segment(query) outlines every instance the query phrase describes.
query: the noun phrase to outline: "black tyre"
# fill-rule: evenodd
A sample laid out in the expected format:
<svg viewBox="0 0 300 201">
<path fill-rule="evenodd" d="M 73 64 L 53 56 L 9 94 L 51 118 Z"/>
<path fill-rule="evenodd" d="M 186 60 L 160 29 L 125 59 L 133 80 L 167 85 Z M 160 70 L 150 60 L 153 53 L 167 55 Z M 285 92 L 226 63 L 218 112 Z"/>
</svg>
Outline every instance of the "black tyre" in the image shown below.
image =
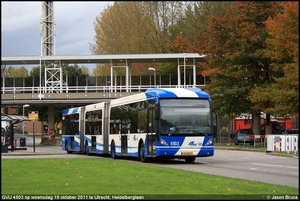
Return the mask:
<svg viewBox="0 0 300 201">
<path fill-rule="evenodd" d="M 66 150 L 67 148 L 67 154 L 71 154 L 73 152 L 69 150 L 68 149 L 67 143 L 68 144 L 66 140 L 65 145 Z"/>
<path fill-rule="evenodd" d="M 85 147 L 85 151 L 86 155 L 88 155 L 89 157 L 90 153 L 88 147 L 88 143 L 86 141 Z"/>
<path fill-rule="evenodd" d="M 116 154 L 115 145 L 114 141 L 112 141 L 111 146 L 111 156 L 114 160 L 115 159 L 117 158 Z"/>
<path fill-rule="evenodd" d="M 141 162 L 147 162 L 147 158 L 145 157 L 144 148 L 144 144 L 145 143 L 141 142 L 139 148 L 139 154 Z"/>
<path fill-rule="evenodd" d="M 189 157 L 185 158 L 186 163 L 193 163 L 195 161 L 195 157 Z"/>
</svg>

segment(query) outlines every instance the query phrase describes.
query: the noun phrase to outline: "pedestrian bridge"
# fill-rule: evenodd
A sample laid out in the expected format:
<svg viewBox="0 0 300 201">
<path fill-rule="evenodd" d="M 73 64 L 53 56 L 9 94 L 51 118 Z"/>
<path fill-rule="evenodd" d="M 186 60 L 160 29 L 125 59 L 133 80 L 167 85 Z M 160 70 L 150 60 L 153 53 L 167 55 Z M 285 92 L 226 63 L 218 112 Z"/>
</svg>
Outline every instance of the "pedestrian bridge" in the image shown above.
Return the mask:
<svg viewBox="0 0 300 201">
<path fill-rule="evenodd" d="M 43 93 L 43 91 L 48 91 L 43 88 L 35 87 L 6 87 L 2 92 L 1 102 L 5 104 L 6 103 L 11 104 L 15 103 L 16 104 L 25 100 L 31 102 L 37 101 L 41 103 L 51 100 L 52 103 L 61 103 L 61 101 L 69 102 L 73 102 L 76 100 L 78 103 L 81 100 L 99 101 L 101 99 L 108 99 L 117 98 L 145 91 L 150 86 L 144 85 L 146 86 L 129 86 L 131 87 L 119 86 L 114 87 L 108 86 L 75 86 L 63 87 L 61 92 L 57 92 Z M 42 94 L 42 97 L 39 97 L 39 94 Z M 169 85 L 164 87 L 170 87 Z"/>
<path fill-rule="evenodd" d="M 52 104 L 59 105 L 82 105 L 95 103 L 104 101 L 108 99 L 112 99 L 119 98 L 134 94 L 143 92 L 150 88 L 157 87 L 164 88 L 193 87 L 197 87 L 192 85 L 179 85 L 140 85 L 138 86 L 75 86 L 63 87 L 60 92 L 53 91 L 49 93 L 43 93 L 43 91 L 51 91 L 51 89 L 47 89 L 36 87 L 8 87 L 2 88 L 1 101 L 1 106 L 8 106 L 17 105 L 21 106 L 25 104 L 29 104 L 32 106 L 39 106 Z M 199 87 L 204 85 L 196 85 Z M 42 94 L 42 97 L 39 95 Z"/>
</svg>

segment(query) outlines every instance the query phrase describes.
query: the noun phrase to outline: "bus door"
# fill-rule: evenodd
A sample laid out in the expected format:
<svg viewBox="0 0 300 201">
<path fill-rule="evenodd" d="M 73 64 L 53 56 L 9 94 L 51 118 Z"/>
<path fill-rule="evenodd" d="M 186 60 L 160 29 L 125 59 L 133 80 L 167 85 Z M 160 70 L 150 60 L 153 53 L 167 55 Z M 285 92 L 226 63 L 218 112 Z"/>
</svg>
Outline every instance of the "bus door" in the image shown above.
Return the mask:
<svg viewBox="0 0 300 201">
<path fill-rule="evenodd" d="M 96 138 L 97 140 L 96 136 L 92 136 L 91 140 L 92 148 L 92 152 L 96 152 Z"/>
<path fill-rule="evenodd" d="M 149 108 L 148 111 L 148 121 L 149 119 L 148 126 L 148 131 L 149 131 L 147 136 L 148 138 L 148 156 L 155 156 L 156 154 L 156 141 L 157 137 L 156 136 L 157 126 L 154 113 L 155 113 L 154 110 L 155 112 L 154 108 Z"/>
<path fill-rule="evenodd" d="M 100 122 L 97 115 L 95 115 L 96 117 L 92 119 L 91 126 L 92 124 L 91 129 L 91 134 L 92 132 L 91 138 L 91 144 L 92 152 L 97 152 L 97 139 L 100 135 L 101 134 L 100 129 L 102 125 L 101 124 L 101 120 Z"/>
<path fill-rule="evenodd" d="M 74 151 L 75 147 L 74 135 L 70 136 L 70 150 Z"/>
<path fill-rule="evenodd" d="M 121 151 L 122 155 L 127 155 L 128 153 L 128 131 L 125 124 L 122 124 L 121 133 Z"/>
</svg>

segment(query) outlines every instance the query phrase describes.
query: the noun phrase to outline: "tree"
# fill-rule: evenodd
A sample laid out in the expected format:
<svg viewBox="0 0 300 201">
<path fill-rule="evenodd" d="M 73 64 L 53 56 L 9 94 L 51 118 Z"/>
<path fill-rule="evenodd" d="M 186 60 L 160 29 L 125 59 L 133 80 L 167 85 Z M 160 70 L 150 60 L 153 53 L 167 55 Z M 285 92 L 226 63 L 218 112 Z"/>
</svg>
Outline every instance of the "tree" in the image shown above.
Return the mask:
<svg viewBox="0 0 300 201">
<path fill-rule="evenodd" d="M 42 64 L 42 68 L 40 70 L 40 66 L 33 67 L 30 72 L 30 76 L 33 77 L 40 77 L 40 74 L 43 78 L 45 75 L 45 68 Z"/>
<path fill-rule="evenodd" d="M 149 2 L 143 1 L 141 2 L 115 2 L 112 6 L 108 6 L 96 19 L 94 23 L 95 29 L 95 44 L 91 44 L 91 49 L 94 54 L 139 54 L 162 53 L 167 52 L 165 45 L 166 41 L 169 37 L 175 37 L 177 33 L 174 29 L 176 23 L 181 16 L 181 8 L 182 2 Z M 141 75 L 138 73 L 143 73 L 147 72 L 147 68 L 154 65 L 153 64 L 145 65 L 138 64 L 131 67 L 131 75 Z M 95 71 L 96 74 L 107 75 L 108 71 L 110 75 L 110 66 L 106 65 L 99 65 Z M 120 69 L 120 73 L 124 74 L 124 69 Z"/>
<path fill-rule="evenodd" d="M 68 72 L 68 76 L 88 76 L 89 74 L 89 70 L 86 66 L 82 65 L 80 68 L 77 64 L 73 65 L 67 65 L 65 64 L 62 66 L 63 70 L 63 74 L 65 77 L 66 73 L 66 69 Z M 33 77 L 40 77 L 40 66 L 36 66 L 38 67 L 33 67 L 31 71 L 30 72 L 30 76 Z M 41 72 L 41 76 L 44 77 L 45 75 L 45 68 L 42 64 Z"/>
<path fill-rule="evenodd" d="M 27 77 L 28 75 L 28 70 L 23 66 L 19 67 L 21 68 L 16 68 L 12 66 L 10 66 L 4 71 L 4 75 L 6 78 L 15 77 Z"/>
<path fill-rule="evenodd" d="M 141 3 L 135 2 L 115 2 L 112 6 L 108 6 L 96 19 L 94 23 L 95 29 L 95 44 L 90 46 L 94 54 L 130 54 L 147 53 L 151 53 L 155 52 L 152 42 L 154 41 L 152 37 L 155 33 L 155 28 L 154 23 L 150 16 L 147 13 Z"/>
<path fill-rule="evenodd" d="M 233 4 L 233 2 L 222 2 L 200 1 L 189 1 L 184 3 L 185 6 L 183 8 L 184 14 L 178 21 L 176 25 L 177 26 L 178 34 L 175 38 L 171 38 L 166 41 L 166 47 L 168 52 L 179 53 L 195 53 L 204 54 L 208 52 L 204 50 L 206 46 L 205 33 L 207 29 L 208 20 L 210 16 L 223 16 Z M 203 73 L 203 65 L 197 65 L 196 73 L 206 77 L 210 74 L 206 72 Z M 172 74 L 177 71 L 177 67 L 172 67 L 166 66 L 166 73 L 174 72 Z"/>
<path fill-rule="evenodd" d="M 265 22 L 269 37 L 266 41 L 267 45 L 268 45 L 265 50 L 265 54 L 270 57 L 272 62 L 269 68 L 276 72 L 281 76 L 273 76 L 274 82 L 267 86 L 263 87 L 259 86 L 251 91 L 250 96 L 251 101 L 256 104 L 256 109 L 264 109 L 267 113 L 275 114 L 282 116 L 298 114 L 299 106 L 299 96 L 298 92 L 299 88 L 299 32 L 299 2 L 286 2 L 284 8 L 284 12 L 278 14 L 272 18 L 270 18 Z M 267 107 L 262 103 L 267 101 L 275 103 L 275 107 Z M 260 96 L 255 95 L 260 93 Z"/>
<path fill-rule="evenodd" d="M 63 76 L 66 76 L 66 72 L 68 75 L 68 77 L 73 77 L 84 76 L 88 76 L 88 72 L 82 72 L 87 70 L 86 69 L 82 67 L 81 68 L 76 64 L 72 65 L 64 66 Z"/>
<path fill-rule="evenodd" d="M 178 22 L 183 18 L 184 14 L 184 10 L 185 4 L 181 1 L 145 1 L 141 3 L 143 4 L 144 8 L 147 12 L 147 15 L 151 16 L 151 20 L 154 22 L 155 30 L 155 35 L 152 35 L 152 43 L 155 44 L 155 53 L 166 53 L 167 51 L 165 46 L 166 40 L 174 40 L 179 33 L 180 35 L 181 29 L 178 25 Z"/>
<path fill-rule="evenodd" d="M 206 32 L 208 20 L 210 16 L 214 16 L 219 17 L 224 15 L 233 4 L 235 2 L 231 1 L 189 1 L 185 2 L 185 7 L 183 7 L 184 11 L 184 16 L 178 21 L 177 26 L 180 31 L 180 35 L 185 38 L 191 43 L 197 42 L 197 36 L 202 36 L 202 34 Z"/>
<path fill-rule="evenodd" d="M 86 66 L 82 65 L 80 68 L 83 75 L 84 75 L 88 76 L 89 74 L 89 70 Z"/>
<path fill-rule="evenodd" d="M 273 82 L 269 76 L 278 75 L 278 72 L 274 72 L 270 67 L 271 60 L 264 52 L 268 35 L 264 22 L 270 17 L 274 16 L 282 10 L 281 2 L 236 2 L 232 8 L 222 17 L 214 17 L 210 18 L 207 35 L 208 41 L 206 48 L 208 59 L 208 63 L 206 66 L 206 72 L 210 77 L 211 83 L 204 88 L 210 91 L 216 112 L 222 115 L 231 114 L 238 115 L 243 112 L 259 114 L 261 110 L 267 113 L 263 108 L 257 109 L 255 104 L 249 98 L 251 91 L 258 86 L 266 86 Z M 261 103 L 270 107 L 275 107 L 275 103 L 267 100 Z M 261 94 L 256 94 L 257 97 L 261 97 Z"/>
<path fill-rule="evenodd" d="M 106 64 L 97 64 L 96 68 L 93 69 L 92 74 L 95 76 L 109 76 L 111 72 L 110 71 L 110 65 Z"/>
</svg>

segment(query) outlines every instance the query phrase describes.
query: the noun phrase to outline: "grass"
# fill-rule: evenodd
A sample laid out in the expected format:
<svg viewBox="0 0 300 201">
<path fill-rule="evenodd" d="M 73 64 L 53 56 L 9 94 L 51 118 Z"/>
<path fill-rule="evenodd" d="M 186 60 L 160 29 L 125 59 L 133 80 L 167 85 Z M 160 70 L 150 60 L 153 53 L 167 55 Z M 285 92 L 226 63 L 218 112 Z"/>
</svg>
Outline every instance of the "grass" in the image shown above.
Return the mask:
<svg viewBox="0 0 300 201">
<path fill-rule="evenodd" d="M 268 184 L 260 182 L 216 176 L 195 172 L 155 166 L 152 165 L 104 158 L 86 158 L 82 159 L 70 158 L 44 158 L 42 159 L 2 159 L 2 172 L 1 176 L 2 182 L 2 195 L 81 195 L 139 195 L 154 199 L 212 199 L 232 199 L 236 198 L 241 199 L 248 198 L 259 199 L 264 198 L 268 195 L 298 195 L 298 188 Z"/>
</svg>

